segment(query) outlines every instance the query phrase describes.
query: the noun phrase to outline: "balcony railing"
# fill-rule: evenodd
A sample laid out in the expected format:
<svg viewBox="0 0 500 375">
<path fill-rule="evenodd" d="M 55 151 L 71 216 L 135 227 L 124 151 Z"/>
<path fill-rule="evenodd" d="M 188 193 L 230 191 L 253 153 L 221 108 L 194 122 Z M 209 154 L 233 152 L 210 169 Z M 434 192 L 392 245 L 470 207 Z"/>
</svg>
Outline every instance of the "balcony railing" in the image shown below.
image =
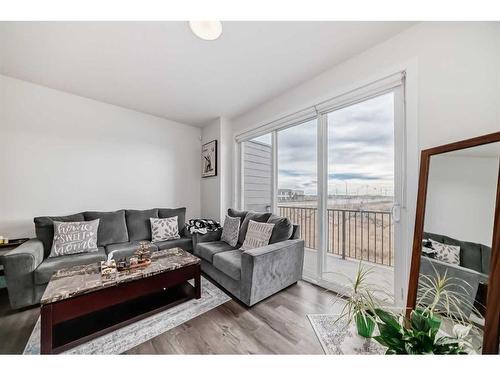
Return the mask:
<svg viewBox="0 0 500 375">
<path fill-rule="evenodd" d="M 393 266 L 394 262 L 393 230 L 393 223 L 390 211 L 359 210 L 341 209 L 328 209 L 328 236 L 327 253 L 338 255 L 344 258 L 352 258 L 389 266 Z M 318 220 L 318 208 L 278 205 L 280 215 L 287 217 L 295 224 L 299 224 L 301 228 L 301 237 L 305 242 L 305 247 L 316 250 L 318 246 L 318 237 L 316 227 Z"/>
</svg>

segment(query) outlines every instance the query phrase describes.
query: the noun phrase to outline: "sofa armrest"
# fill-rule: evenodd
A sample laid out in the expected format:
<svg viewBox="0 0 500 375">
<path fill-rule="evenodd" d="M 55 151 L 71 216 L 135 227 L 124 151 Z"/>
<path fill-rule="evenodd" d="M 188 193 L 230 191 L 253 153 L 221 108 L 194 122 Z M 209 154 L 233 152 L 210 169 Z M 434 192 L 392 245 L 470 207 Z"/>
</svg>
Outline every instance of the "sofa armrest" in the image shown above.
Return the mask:
<svg viewBox="0 0 500 375">
<path fill-rule="evenodd" d="M 5 277 L 10 303 L 13 309 L 30 305 L 34 303 L 34 281 L 33 272 L 42 262 L 44 258 L 44 250 L 42 241 L 35 239 L 31 239 L 21 245 L 6 253 L 3 257 L 2 263 L 4 264 Z"/>
<path fill-rule="evenodd" d="M 304 241 L 300 239 L 292 239 L 245 251 L 242 253 L 241 280 L 241 292 L 242 300 L 250 306 L 294 283 L 301 279 L 302 275 L 304 258 Z"/>
<path fill-rule="evenodd" d="M 193 249 L 196 249 L 196 245 L 199 243 L 206 242 L 220 241 L 222 232 L 222 228 L 217 229 L 219 230 L 213 231 L 209 231 L 205 234 L 195 233 L 191 235 L 192 237 L 193 245 Z"/>
<path fill-rule="evenodd" d="M 187 228 L 186 226 L 179 234 L 182 238 L 192 238 L 193 235 L 190 232 Z"/>
</svg>

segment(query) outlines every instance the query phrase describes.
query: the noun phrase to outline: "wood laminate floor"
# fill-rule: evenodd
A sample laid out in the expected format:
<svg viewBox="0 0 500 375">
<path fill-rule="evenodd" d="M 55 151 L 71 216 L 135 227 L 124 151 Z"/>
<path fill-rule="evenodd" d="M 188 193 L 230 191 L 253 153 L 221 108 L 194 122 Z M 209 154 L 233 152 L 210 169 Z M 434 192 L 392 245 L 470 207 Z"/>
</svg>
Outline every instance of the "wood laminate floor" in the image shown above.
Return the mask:
<svg viewBox="0 0 500 375">
<path fill-rule="evenodd" d="M 323 350 L 307 318 L 307 314 L 318 313 L 330 313 L 338 311 L 338 304 L 334 305 L 334 294 L 309 283 L 301 281 L 296 284 L 274 295 L 250 308 L 232 300 L 128 351 L 127 354 L 322 354 Z M 39 315 L 39 307 L 13 312 L 9 309 L 6 291 L 0 289 L 0 353 L 21 353 L 26 343 Z"/>
</svg>

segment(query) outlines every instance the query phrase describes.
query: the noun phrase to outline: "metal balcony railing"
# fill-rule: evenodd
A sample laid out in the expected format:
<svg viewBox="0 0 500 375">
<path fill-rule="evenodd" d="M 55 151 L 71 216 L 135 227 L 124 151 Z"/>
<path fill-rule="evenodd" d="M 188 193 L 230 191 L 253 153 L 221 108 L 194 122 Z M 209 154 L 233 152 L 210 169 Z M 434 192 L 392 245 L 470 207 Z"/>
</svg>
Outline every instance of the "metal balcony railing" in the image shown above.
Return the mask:
<svg viewBox="0 0 500 375">
<path fill-rule="evenodd" d="M 328 236 L 327 253 L 338 255 L 344 259 L 348 258 L 357 259 L 389 266 L 394 266 L 394 243 L 393 236 L 394 232 L 392 216 L 389 211 L 359 210 L 345 209 L 327 209 L 328 223 Z M 278 205 L 279 214 L 288 218 L 295 224 L 299 224 L 301 228 L 301 237 L 305 242 L 305 247 L 312 249 L 318 249 L 318 237 L 316 226 L 318 222 L 318 208 L 294 206 Z"/>
</svg>

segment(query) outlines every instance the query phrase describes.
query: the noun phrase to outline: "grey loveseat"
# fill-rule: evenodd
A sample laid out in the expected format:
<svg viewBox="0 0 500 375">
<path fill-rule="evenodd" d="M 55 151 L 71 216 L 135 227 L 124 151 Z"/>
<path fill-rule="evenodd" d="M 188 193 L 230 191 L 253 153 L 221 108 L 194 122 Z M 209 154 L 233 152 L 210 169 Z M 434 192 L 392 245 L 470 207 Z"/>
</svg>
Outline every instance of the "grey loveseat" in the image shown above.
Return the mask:
<svg viewBox="0 0 500 375">
<path fill-rule="evenodd" d="M 297 282 L 302 276 L 304 253 L 304 241 L 299 238 L 299 226 L 291 224 L 287 218 L 280 217 L 266 213 L 259 213 L 251 211 L 237 211 L 229 209 L 227 215 L 240 218 L 240 232 L 237 246 L 233 247 L 220 240 L 222 231 L 210 232 L 204 235 L 194 234 L 193 239 L 194 254 L 200 258 L 202 271 L 213 279 L 238 299 L 249 307 L 279 291 Z M 275 224 L 269 245 L 262 247 L 244 251 L 239 249 L 244 240 L 248 226 L 250 220 L 273 223 Z"/>
<path fill-rule="evenodd" d="M 4 255 L 3 261 L 6 281 L 11 307 L 15 309 L 39 303 L 47 284 L 53 273 L 62 268 L 79 265 L 88 264 L 105 260 L 110 252 L 114 252 L 113 258 L 118 259 L 132 255 L 137 248 L 139 241 L 151 240 L 150 218 L 155 217 L 164 218 L 178 216 L 180 239 L 158 242 L 149 246 L 152 251 L 161 250 L 176 247 L 180 247 L 192 253 L 192 240 L 185 229 L 185 208 L 169 209 L 155 208 L 148 210 L 122 210 L 111 212 L 101 212 L 89 211 L 61 217 L 38 217 L 34 219 L 36 238 L 28 241 Z M 74 221 L 86 221 L 100 219 L 97 239 L 98 251 L 88 253 L 49 258 L 53 237 L 53 221 L 69 222 Z"/>
<path fill-rule="evenodd" d="M 471 313 L 477 297 L 478 288 L 481 283 L 487 283 L 490 265 L 491 251 L 491 247 L 477 243 L 463 241 L 443 235 L 428 232 L 423 234 L 423 240 L 431 239 L 441 243 L 460 247 L 460 264 L 456 265 L 444 262 L 424 255 L 421 259 L 420 274 L 428 277 L 434 279 L 436 274 L 443 275 L 453 279 L 453 284 L 460 284 L 460 287 L 450 286 L 450 290 L 459 292 L 462 294 L 466 291 L 466 296 L 462 297 L 460 305 L 461 313 L 468 317 Z"/>
</svg>

